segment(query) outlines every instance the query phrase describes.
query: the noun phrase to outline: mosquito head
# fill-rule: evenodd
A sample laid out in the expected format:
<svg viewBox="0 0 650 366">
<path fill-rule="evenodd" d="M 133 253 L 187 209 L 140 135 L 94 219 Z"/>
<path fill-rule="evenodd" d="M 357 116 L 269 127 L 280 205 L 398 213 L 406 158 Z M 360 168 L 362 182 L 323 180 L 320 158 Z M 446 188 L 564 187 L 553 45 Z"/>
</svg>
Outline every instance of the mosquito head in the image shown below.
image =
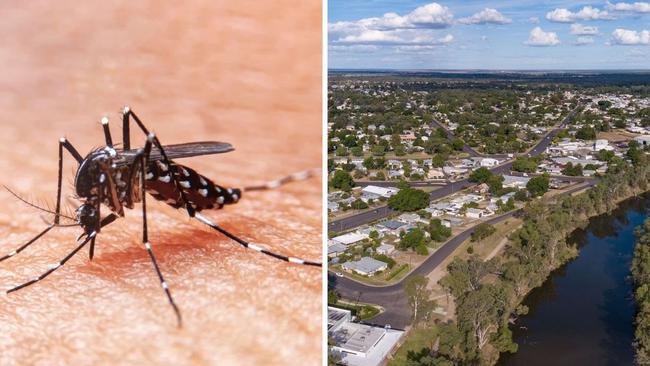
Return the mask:
<svg viewBox="0 0 650 366">
<path fill-rule="evenodd" d="M 117 155 L 116 150 L 111 147 L 107 147 L 91 152 L 81 163 L 75 177 L 75 183 L 76 192 L 79 197 L 88 198 L 97 194 L 98 185 L 102 169 L 101 168 L 102 166 L 106 167 L 111 165 L 113 160 Z"/>
<path fill-rule="evenodd" d="M 76 214 L 79 225 L 83 228 L 85 233 L 89 234 L 97 229 L 98 218 L 97 215 L 97 210 L 95 206 L 89 203 L 84 203 L 76 210 Z"/>
</svg>

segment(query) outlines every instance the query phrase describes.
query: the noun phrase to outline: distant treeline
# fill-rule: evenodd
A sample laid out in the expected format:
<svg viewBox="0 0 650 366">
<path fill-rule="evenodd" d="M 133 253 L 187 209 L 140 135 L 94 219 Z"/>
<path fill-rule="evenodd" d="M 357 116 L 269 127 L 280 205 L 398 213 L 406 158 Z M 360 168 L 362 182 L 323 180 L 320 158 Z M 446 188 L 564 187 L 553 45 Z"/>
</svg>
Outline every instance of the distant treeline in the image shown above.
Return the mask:
<svg viewBox="0 0 650 366">
<path fill-rule="evenodd" d="M 650 365 L 650 219 L 647 219 L 637 230 L 637 238 L 632 265 L 632 273 L 635 289 L 635 297 L 637 305 L 635 340 L 636 360 L 639 365 Z"/>
<path fill-rule="evenodd" d="M 369 80 L 375 82 L 387 81 L 400 83 L 403 89 L 430 90 L 465 87 L 466 88 L 491 89 L 507 88 L 556 87 L 569 89 L 574 86 L 596 88 L 600 89 L 604 92 L 610 92 L 623 91 L 629 87 L 634 94 L 650 95 L 650 72 L 594 72 L 557 72 L 541 71 L 519 72 L 450 72 L 400 71 L 369 71 L 329 70 L 330 81 L 345 80 Z"/>
<path fill-rule="evenodd" d="M 554 201 L 538 200 L 529 203 L 525 209 L 523 225 L 510 236 L 510 241 L 504 255 L 485 262 L 476 256 L 466 260 L 456 259 L 448 266 L 449 274 L 441 280 L 441 284 L 454 296 L 456 307 L 456 322 L 440 326 L 439 349 L 435 352 L 425 351 L 408 353 L 410 365 L 491 365 L 497 361 L 500 352 L 516 352 L 518 346 L 513 342 L 509 324 L 528 311 L 521 303 L 530 290 L 541 285 L 553 271 L 577 255 L 577 247 L 566 242 L 566 237 L 577 228 L 586 226 L 589 218 L 613 210 L 621 200 L 649 190 L 650 160 L 643 154 L 638 154 L 633 165 L 619 158 L 612 162 L 606 175 L 591 189 L 578 195 L 561 197 Z M 646 253 L 644 285 L 648 283 L 650 254 Z M 647 346 L 648 327 L 642 331 Z M 646 309 L 650 307 L 646 291 Z M 649 318 L 645 318 L 645 325 L 650 324 Z"/>
</svg>

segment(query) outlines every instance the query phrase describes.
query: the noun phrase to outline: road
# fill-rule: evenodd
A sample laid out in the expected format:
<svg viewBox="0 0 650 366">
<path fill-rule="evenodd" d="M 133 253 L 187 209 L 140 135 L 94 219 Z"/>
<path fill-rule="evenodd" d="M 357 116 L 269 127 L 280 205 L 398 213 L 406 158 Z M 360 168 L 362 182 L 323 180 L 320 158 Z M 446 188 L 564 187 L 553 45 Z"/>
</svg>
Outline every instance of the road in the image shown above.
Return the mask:
<svg viewBox="0 0 650 366">
<path fill-rule="evenodd" d="M 361 225 L 382 219 L 394 213 L 394 211 L 387 206 L 383 206 L 374 210 L 347 217 L 342 219 L 332 221 L 328 223 L 328 231 L 339 232 L 349 230 Z M 565 127 L 569 120 L 574 117 L 579 107 L 577 107 L 569 113 L 561 123 L 544 137 L 528 152 L 528 156 L 535 156 L 545 152 L 555 136 Z M 468 179 L 447 183 L 431 193 L 431 200 L 437 200 L 473 185 Z M 502 175 L 509 174 L 512 166 L 512 161 L 490 169 L 493 173 Z M 394 182 L 366 182 L 358 185 L 370 185 L 370 184 L 382 186 L 394 185 Z M 438 122 L 433 121 L 434 124 L 443 128 Z"/>
<path fill-rule="evenodd" d="M 366 322 L 382 326 L 389 325 L 394 328 L 403 329 L 411 322 L 411 309 L 407 301 L 407 297 L 404 292 L 403 285 L 405 279 L 415 275 L 427 275 L 439 266 L 448 257 L 466 240 L 472 235 L 475 227 L 471 227 L 452 238 L 429 257 L 418 267 L 398 283 L 387 286 L 374 286 L 363 284 L 345 277 L 339 277 L 330 272 L 328 274 L 329 288 L 333 288 L 344 298 L 355 301 L 380 305 L 385 311 Z M 483 222 L 490 224 L 496 224 L 512 217 L 522 210 L 518 209 L 503 215 L 492 218 Z M 563 193 L 563 195 L 570 194 L 585 188 L 581 185 Z M 595 180 L 586 180 L 592 186 L 596 184 Z"/>
</svg>

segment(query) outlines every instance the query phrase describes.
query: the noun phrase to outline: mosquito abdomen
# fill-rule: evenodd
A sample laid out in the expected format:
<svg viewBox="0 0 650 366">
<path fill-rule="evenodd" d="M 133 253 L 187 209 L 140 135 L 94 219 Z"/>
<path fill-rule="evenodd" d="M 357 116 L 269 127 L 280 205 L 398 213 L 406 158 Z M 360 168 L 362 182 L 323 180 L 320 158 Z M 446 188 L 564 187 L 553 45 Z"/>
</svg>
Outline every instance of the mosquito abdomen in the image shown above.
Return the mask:
<svg viewBox="0 0 650 366">
<path fill-rule="evenodd" d="M 223 205 L 237 203 L 241 196 L 241 189 L 225 188 L 216 184 L 209 179 L 201 175 L 191 168 L 172 162 L 170 166 L 160 161 L 150 162 L 147 170 L 145 186 L 147 192 L 156 199 L 164 202 L 175 208 L 185 207 L 180 193 L 175 187 L 172 174 L 177 178 L 180 187 L 183 191 L 187 200 L 194 207 L 197 212 L 206 209 L 221 209 Z"/>
</svg>

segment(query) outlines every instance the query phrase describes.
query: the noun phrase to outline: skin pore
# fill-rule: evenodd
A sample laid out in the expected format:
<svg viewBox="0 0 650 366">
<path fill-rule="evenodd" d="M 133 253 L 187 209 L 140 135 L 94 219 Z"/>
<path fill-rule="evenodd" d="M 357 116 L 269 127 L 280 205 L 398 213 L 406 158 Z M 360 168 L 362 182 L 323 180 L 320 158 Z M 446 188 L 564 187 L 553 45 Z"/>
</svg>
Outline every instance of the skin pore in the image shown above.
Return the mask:
<svg viewBox="0 0 650 366">
<path fill-rule="evenodd" d="M 235 146 L 235 152 L 178 160 L 220 184 L 235 187 L 254 184 L 321 165 L 321 2 L 282 1 L 246 7 L 234 3 L 192 2 L 179 7 L 152 2 L 94 2 L 53 4 L 42 2 L 5 6 L 0 33 L 7 42 L 0 51 L 0 64 L 4 71 L 0 78 L 0 182 L 31 202 L 55 208 L 58 140 L 64 135 L 82 155 L 105 143 L 99 118 L 108 115 L 114 142 L 121 142 L 121 108 L 127 103 L 164 145 L 203 140 L 227 141 Z M 5 291 L 48 270 L 76 247 L 80 227 L 55 228 L 20 254 L 0 263 L 0 364 L 167 364 L 171 365 L 290 364 L 297 360 L 308 366 L 321 363 L 321 269 L 286 263 L 247 249 L 175 209 L 147 197 L 149 240 L 172 294 L 183 315 L 183 329 L 179 329 L 142 242 L 141 205 L 102 230 L 98 237 L 93 261 L 89 261 L 87 247 L 43 281 L 8 295 Z M 284 254 L 321 261 L 321 180 L 319 176 L 274 190 L 244 193 L 240 202 L 218 211 L 206 211 L 202 214 L 232 233 Z M 0 190 L 0 257 L 12 251 L 44 229 L 53 217 L 29 207 L 4 190 Z M 63 206 L 69 211 L 77 208 L 72 182 L 78 164 L 64 152 L 63 181 Z M 145 136 L 131 126 L 131 146 L 143 147 Z"/>
</svg>

